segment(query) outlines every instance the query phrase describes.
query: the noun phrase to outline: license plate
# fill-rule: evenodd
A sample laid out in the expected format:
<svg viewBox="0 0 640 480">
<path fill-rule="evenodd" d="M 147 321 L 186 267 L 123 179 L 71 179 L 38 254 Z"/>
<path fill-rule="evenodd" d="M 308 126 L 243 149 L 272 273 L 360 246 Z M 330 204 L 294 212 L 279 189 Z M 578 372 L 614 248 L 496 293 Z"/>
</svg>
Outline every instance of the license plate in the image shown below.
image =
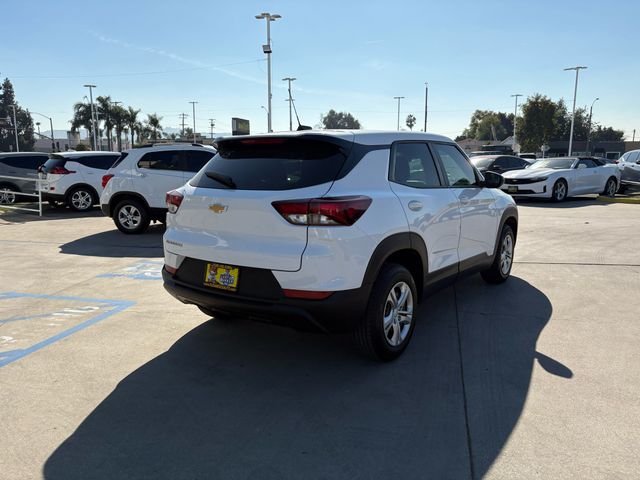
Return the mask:
<svg viewBox="0 0 640 480">
<path fill-rule="evenodd" d="M 518 192 L 518 187 L 516 186 L 508 186 L 507 191 L 510 193 L 514 193 Z"/>
<path fill-rule="evenodd" d="M 204 285 L 214 288 L 230 291 L 236 291 L 238 286 L 239 274 L 239 267 L 215 263 L 207 263 L 205 271 Z"/>
</svg>

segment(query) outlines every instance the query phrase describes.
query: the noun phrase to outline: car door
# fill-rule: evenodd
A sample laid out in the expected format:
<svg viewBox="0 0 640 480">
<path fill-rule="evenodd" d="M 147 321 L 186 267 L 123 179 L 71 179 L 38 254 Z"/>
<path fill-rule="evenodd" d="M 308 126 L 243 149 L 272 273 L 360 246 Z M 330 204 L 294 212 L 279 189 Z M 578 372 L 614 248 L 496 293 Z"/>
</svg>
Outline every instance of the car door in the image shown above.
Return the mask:
<svg viewBox="0 0 640 480">
<path fill-rule="evenodd" d="M 434 155 L 439 162 L 449 187 L 459 201 L 461 221 L 458 253 L 461 264 L 461 268 L 465 268 L 465 262 L 473 263 L 477 260 L 485 260 L 487 255 L 492 255 L 496 238 L 499 219 L 499 212 L 495 204 L 495 198 L 491 190 L 480 186 L 479 182 L 480 178 L 467 158 L 455 145 L 432 142 L 431 147 Z"/>
<path fill-rule="evenodd" d="M 640 151 L 632 151 L 624 155 L 621 171 L 621 180 L 625 181 L 629 181 L 633 182 L 640 183 Z"/>
<path fill-rule="evenodd" d="M 141 157 L 135 166 L 133 178 L 134 191 L 138 192 L 143 195 L 151 208 L 165 208 L 166 193 L 181 186 L 185 183 L 184 175 L 185 157 L 184 150 L 159 150 L 146 153 Z"/>
<path fill-rule="evenodd" d="M 578 160 L 575 168 L 574 194 L 599 193 L 604 187 L 604 181 L 602 181 L 603 186 L 600 186 L 600 181 L 602 174 L 597 167 L 599 166 L 592 160 L 587 158 Z"/>
<path fill-rule="evenodd" d="M 392 145 L 389 178 L 391 188 L 400 201 L 408 221 L 410 230 L 421 236 L 427 248 L 429 274 L 450 267 L 457 269 L 460 228 L 459 202 L 453 191 L 447 187 L 441 174 L 437 169 L 433 156 L 425 142 L 397 142 Z"/>
</svg>

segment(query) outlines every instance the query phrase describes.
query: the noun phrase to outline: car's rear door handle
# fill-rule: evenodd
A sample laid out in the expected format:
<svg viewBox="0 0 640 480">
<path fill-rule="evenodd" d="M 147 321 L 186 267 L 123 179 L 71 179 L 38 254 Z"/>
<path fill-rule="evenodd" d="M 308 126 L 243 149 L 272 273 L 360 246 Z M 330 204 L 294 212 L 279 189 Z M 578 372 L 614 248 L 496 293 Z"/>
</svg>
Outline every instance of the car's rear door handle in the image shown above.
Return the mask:
<svg viewBox="0 0 640 480">
<path fill-rule="evenodd" d="M 419 201 L 413 200 L 408 203 L 408 208 L 413 211 L 418 211 L 422 209 L 423 208 L 423 204 Z"/>
</svg>

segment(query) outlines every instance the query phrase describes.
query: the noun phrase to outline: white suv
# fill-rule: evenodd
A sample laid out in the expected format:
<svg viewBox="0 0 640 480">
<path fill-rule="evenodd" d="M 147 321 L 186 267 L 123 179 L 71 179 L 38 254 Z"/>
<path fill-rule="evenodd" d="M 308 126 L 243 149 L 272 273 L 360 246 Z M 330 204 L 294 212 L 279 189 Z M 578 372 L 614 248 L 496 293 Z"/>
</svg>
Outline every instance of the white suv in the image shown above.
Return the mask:
<svg viewBox="0 0 640 480">
<path fill-rule="evenodd" d="M 65 203 L 72 209 L 76 211 L 87 211 L 98 203 L 102 189 L 101 180 L 103 175 L 121 154 L 117 152 L 83 151 L 81 152 L 63 152 L 50 154 L 48 159 L 40 169 L 46 181 L 42 183 L 41 191 L 43 199 L 47 200 L 53 204 L 60 203 Z"/>
<path fill-rule="evenodd" d="M 211 147 L 195 144 L 165 144 L 133 149 L 123 152 L 119 159 L 102 178 L 103 192 L 100 199 L 101 208 L 104 214 L 113 218 L 115 224 L 120 231 L 129 234 L 141 233 L 146 230 L 151 220 L 165 222 L 166 206 L 165 197 L 167 192 L 183 185 L 215 155 L 216 150 Z"/>
<path fill-rule="evenodd" d="M 463 275 L 479 271 L 490 284 L 504 282 L 510 274 L 517 231 L 518 213 L 513 199 L 499 190 L 503 177 L 490 171 L 483 178 L 456 144 L 446 137 L 422 133 L 346 131 L 304 132 L 220 139 L 216 157 L 184 186 L 167 194 L 167 229 L 164 236 L 165 264 L 163 275 L 165 289 L 182 302 L 197 305 L 204 313 L 217 317 L 243 315 L 300 328 L 310 327 L 322 331 L 353 331 L 360 347 L 381 360 L 390 360 L 400 355 L 410 340 L 415 324 L 414 312 L 425 293 Z"/>
</svg>

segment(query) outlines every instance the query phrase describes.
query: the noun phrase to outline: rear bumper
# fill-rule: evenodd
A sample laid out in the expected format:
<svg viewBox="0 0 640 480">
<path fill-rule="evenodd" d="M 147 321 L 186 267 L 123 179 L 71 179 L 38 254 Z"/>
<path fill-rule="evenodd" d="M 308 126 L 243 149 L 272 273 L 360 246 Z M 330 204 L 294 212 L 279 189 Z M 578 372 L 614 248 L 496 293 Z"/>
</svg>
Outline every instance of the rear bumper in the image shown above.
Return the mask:
<svg viewBox="0 0 640 480">
<path fill-rule="evenodd" d="M 165 288 L 170 294 L 183 303 L 196 305 L 208 309 L 249 317 L 253 319 L 290 327 L 300 330 L 338 333 L 351 331 L 365 314 L 370 288 L 366 285 L 361 288 L 336 292 L 324 300 L 310 300 L 292 299 L 281 296 L 276 299 L 258 299 L 215 290 L 205 287 L 197 287 L 181 282 L 163 268 L 162 273 Z"/>
</svg>

